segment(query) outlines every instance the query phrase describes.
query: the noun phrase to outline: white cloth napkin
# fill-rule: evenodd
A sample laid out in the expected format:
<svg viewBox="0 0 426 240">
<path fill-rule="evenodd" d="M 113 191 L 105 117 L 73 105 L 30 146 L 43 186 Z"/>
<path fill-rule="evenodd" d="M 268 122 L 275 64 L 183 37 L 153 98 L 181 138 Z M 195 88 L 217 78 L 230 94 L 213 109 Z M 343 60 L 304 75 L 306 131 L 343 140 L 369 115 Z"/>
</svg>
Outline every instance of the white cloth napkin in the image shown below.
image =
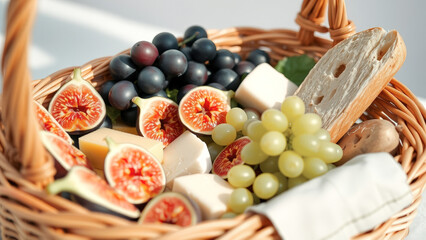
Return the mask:
<svg viewBox="0 0 426 240">
<path fill-rule="evenodd" d="M 374 153 L 357 156 L 343 165 L 330 171 L 326 174 L 316 178 L 287 191 L 264 203 L 252 207 L 248 210 L 263 214 L 269 218 L 282 238 L 286 240 L 347 239 L 369 230 L 382 223 L 404 208 L 410 205 L 413 200 L 409 186 L 406 182 L 406 175 L 400 166 L 389 153 Z"/>
</svg>

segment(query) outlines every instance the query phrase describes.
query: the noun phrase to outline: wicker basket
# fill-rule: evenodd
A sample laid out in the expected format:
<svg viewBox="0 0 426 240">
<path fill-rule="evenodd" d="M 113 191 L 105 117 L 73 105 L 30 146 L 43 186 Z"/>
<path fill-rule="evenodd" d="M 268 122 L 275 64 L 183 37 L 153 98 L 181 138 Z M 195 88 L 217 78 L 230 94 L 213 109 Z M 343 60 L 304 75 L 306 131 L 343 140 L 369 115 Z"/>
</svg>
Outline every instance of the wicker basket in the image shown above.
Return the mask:
<svg viewBox="0 0 426 240">
<path fill-rule="evenodd" d="M 270 222 L 262 216 L 254 214 L 244 214 L 232 219 L 208 221 L 186 228 L 165 224 L 147 224 L 141 225 L 110 215 L 92 212 L 74 203 L 60 197 L 46 194 L 43 189 L 53 178 L 55 171 L 52 159 L 45 151 L 39 139 L 38 130 L 31 102 L 33 98 L 47 106 L 54 92 L 70 78 L 73 67 L 61 70 L 41 80 L 30 81 L 30 75 L 27 64 L 28 45 L 36 8 L 36 0 L 10 0 L 7 17 L 7 31 L 2 59 L 2 71 L 4 79 L 3 98 L 1 102 L 0 161 L 0 183 L 1 231 L 3 239 L 143 239 L 150 238 L 173 239 L 275 239 L 279 237 Z M 226 48 L 243 56 L 251 50 L 262 46 L 268 48 L 274 64 L 285 56 L 299 55 L 305 53 L 318 59 L 335 43 L 346 38 L 354 33 L 355 26 L 347 19 L 344 0 L 304 0 L 301 11 L 297 15 L 296 22 L 301 26 L 299 31 L 282 29 L 266 30 L 245 27 L 209 31 L 209 37 L 217 44 L 218 48 Z M 390 83 L 360 119 L 380 118 L 387 119 L 399 126 L 401 143 L 395 157 L 407 174 L 414 198 L 413 204 L 372 230 L 355 237 L 353 239 L 403 239 L 408 233 L 408 228 L 416 213 L 426 182 L 426 157 L 425 150 L 426 140 L 425 109 L 412 93 L 396 79 L 392 79 Z M 83 77 L 97 87 L 111 78 L 107 68 L 112 56 L 93 60 L 81 66 Z M 314 32 L 329 33 L 334 42 L 314 36 Z M 330 28 L 321 25 L 328 7 Z"/>
</svg>

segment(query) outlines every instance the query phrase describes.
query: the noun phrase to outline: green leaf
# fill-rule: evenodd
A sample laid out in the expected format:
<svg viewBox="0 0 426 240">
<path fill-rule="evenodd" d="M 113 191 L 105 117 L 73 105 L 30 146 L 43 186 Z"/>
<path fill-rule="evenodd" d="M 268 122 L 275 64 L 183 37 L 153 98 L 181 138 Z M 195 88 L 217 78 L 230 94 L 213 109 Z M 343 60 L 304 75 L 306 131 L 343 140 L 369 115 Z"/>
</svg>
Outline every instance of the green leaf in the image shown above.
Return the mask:
<svg viewBox="0 0 426 240">
<path fill-rule="evenodd" d="M 287 57 L 278 62 L 276 66 L 275 67 L 276 70 L 284 74 L 284 76 L 294 83 L 298 86 L 300 86 L 300 85 L 308 74 L 310 70 L 314 67 L 315 63 L 316 63 L 315 60 L 307 55 L 301 55 L 299 56 Z"/>
<path fill-rule="evenodd" d="M 167 88 L 166 91 L 167 96 L 172 100 L 177 103 L 177 99 L 178 89 L 171 89 Z"/>
<path fill-rule="evenodd" d="M 120 116 L 121 112 L 121 111 L 111 106 L 106 105 L 108 106 L 106 106 L 107 110 L 107 114 L 108 116 L 111 120 L 113 125 L 116 124 L 117 118 Z"/>
</svg>

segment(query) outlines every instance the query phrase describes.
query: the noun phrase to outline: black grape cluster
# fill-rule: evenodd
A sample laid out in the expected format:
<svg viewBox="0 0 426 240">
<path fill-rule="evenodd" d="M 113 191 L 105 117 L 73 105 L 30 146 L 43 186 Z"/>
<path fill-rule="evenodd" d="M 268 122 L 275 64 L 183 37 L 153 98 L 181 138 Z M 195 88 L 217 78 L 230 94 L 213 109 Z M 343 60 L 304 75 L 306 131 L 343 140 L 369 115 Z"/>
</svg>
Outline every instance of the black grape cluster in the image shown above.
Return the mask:
<svg viewBox="0 0 426 240">
<path fill-rule="evenodd" d="M 126 125 L 135 126 L 137 115 L 137 106 L 131 102 L 133 97 L 138 96 L 145 98 L 156 96 L 168 97 L 166 90 L 173 90 L 178 92 L 175 101 L 179 102 L 188 91 L 197 86 L 206 85 L 223 90 L 236 90 L 241 82 L 243 77 L 254 69 L 257 64 L 271 62 L 268 53 L 260 49 L 254 50 L 248 54 L 247 58 L 243 61 L 240 55 L 225 49 L 218 50 L 214 42 L 207 38 L 207 32 L 203 27 L 195 25 L 186 29 L 182 41 L 178 42 L 177 38 L 170 32 L 162 32 L 156 35 L 151 41 L 139 41 L 133 45 L 130 51 L 130 55 L 124 54 L 115 56 L 110 62 L 109 69 L 114 79 L 102 85 L 100 92 L 105 102 L 121 112 L 121 118 Z"/>
</svg>

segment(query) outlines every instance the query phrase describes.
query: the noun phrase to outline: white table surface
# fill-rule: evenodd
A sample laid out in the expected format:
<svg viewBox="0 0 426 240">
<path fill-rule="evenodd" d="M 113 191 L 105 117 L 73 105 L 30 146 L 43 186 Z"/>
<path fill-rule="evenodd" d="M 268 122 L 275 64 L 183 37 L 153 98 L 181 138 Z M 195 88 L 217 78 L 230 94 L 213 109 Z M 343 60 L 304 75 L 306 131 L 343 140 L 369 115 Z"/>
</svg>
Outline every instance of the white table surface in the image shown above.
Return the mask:
<svg viewBox="0 0 426 240">
<path fill-rule="evenodd" d="M 246 0 L 225 0 L 205 1 L 183 0 L 179 1 L 167 0 L 150 1 L 132 0 L 75 0 L 39 0 L 37 17 L 34 27 L 29 63 L 33 79 L 39 79 L 65 67 L 77 66 L 95 58 L 112 55 L 130 47 L 136 42 L 142 40 L 151 41 L 156 34 L 162 31 L 169 31 L 178 36 L 182 36 L 185 29 L 190 26 L 196 24 L 209 29 L 214 28 L 225 28 L 235 26 L 251 26 L 269 29 L 274 28 L 280 28 L 299 29 L 294 20 L 296 15 L 300 8 L 302 1 L 279 0 L 266 0 L 262 1 Z M 395 77 L 410 88 L 418 98 L 426 99 L 426 80 L 422 70 L 425 66 L 426 49 L 424 45 L 426 34 L 426 28 L 423 14 L 426 7 L 426 1 L 418 0 L 407 1 L 389 0 L 362 0 L 352 1 L 346 0 L 348 16 L 355 24 L 358 31 L 377 26 L 387 29 L 395 29 L 400 32 L 407 46 L 407 56 L 406 61 Z M 417 216 L 410 228 L 408 240 L 426 239 L 426 203 L 424 199 L 419 208 Z M 0 42 L 3 47 L 5 27 L 4 22 L 8 0 L 0 0 Z"/>
</svg>

